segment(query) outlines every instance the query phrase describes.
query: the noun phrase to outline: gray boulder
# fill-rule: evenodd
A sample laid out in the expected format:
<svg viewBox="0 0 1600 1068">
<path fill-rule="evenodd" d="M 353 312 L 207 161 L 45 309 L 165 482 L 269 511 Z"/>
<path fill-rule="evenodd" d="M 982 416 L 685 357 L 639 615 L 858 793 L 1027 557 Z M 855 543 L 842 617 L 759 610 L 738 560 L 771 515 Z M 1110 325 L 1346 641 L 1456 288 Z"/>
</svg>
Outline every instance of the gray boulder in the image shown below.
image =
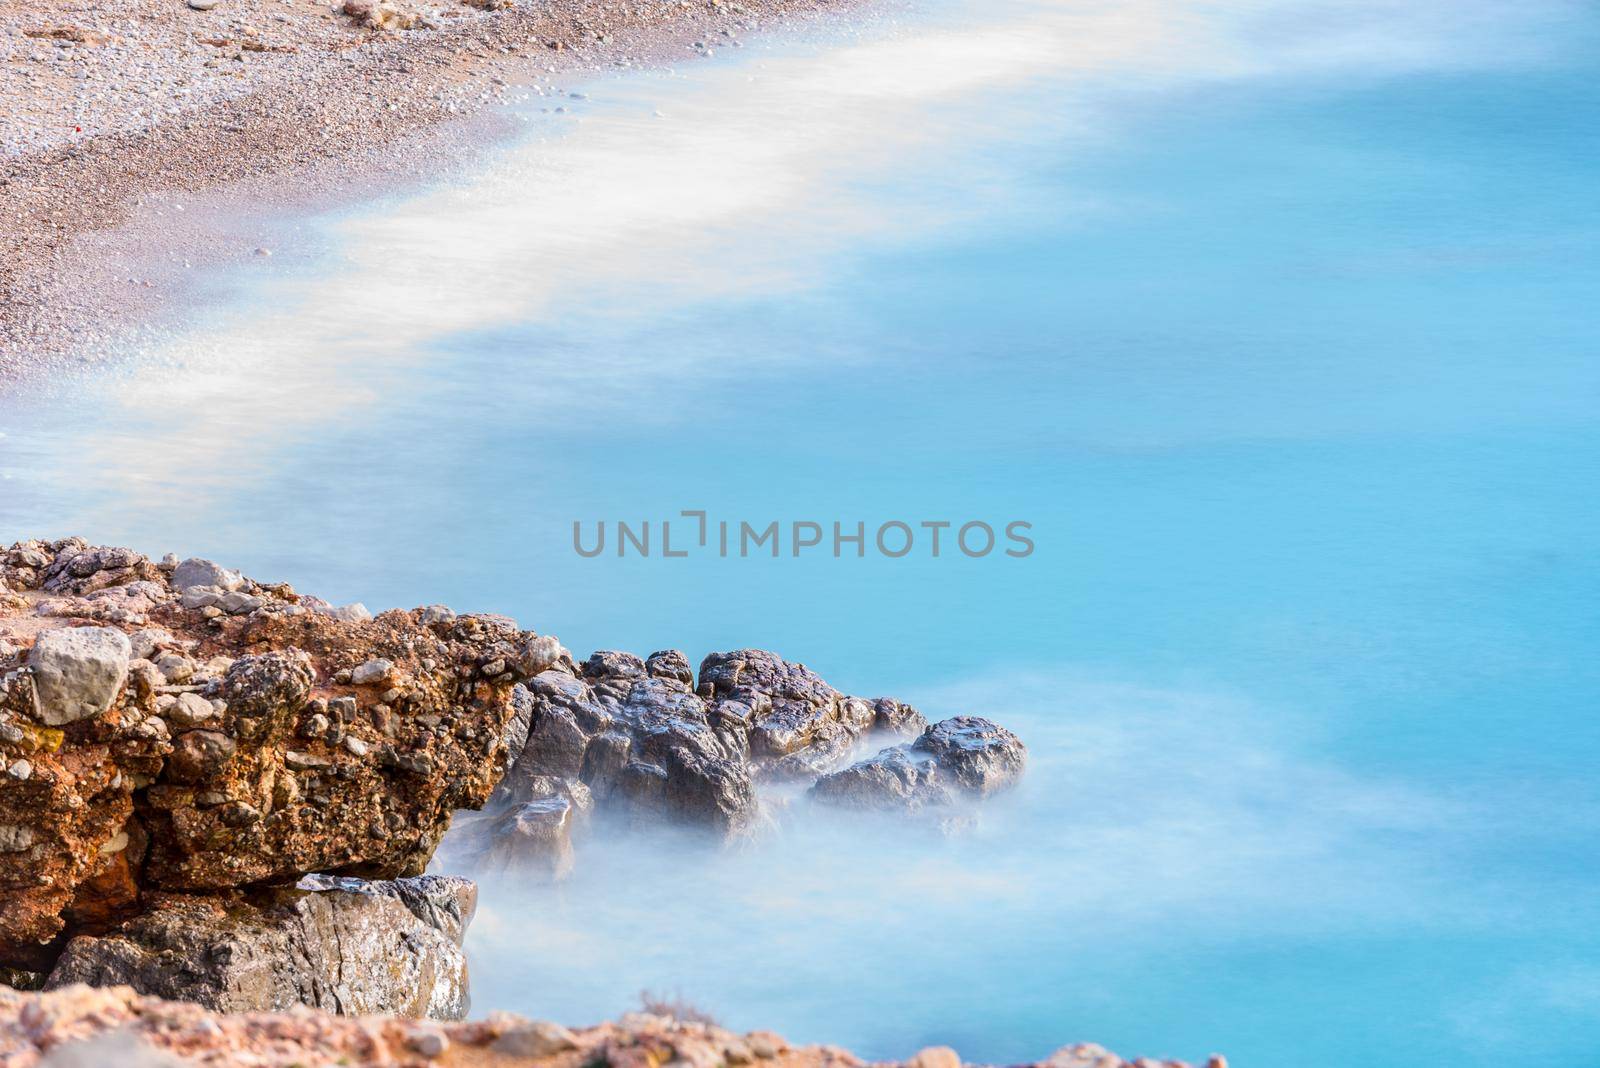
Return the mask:
<svg viewBox="0 0 1600 1068">
<path fill-rule="evenodd" d="M 322 874 L 304 876 L 296 885 L 300 890 L 354 893 L 397 900 L 419 920 L 443 934 L 459 946 L 463 944 L 466 930 L 475 914 L 478 897 L 477 885 L 469 879 L 451 875 L 427 875 L 391 880 L 371 880 Z"/>
<path fill-rule="evenodd" d="M 1016 734 L 985 718 L 974 716 L 958 716 L 937 723 L 922 734 L 911 746 L 914 751 L 930 755 L 937 763 L 942 774 L 948 774 L 961 789 L 974 796 L 985 797 L 1013 786 L 1021 779 L 1026 767 L 1026 748 Z"/>
<path fill-rule="evenodd" d="M 793 780 L 813 777 L 834 765 L 875 724 L 875 713 L 868 701 L 843 695 L 803 665 L 793 664 L 765 650 L 744 649 L 708 655 L 700 666 L 699 690 L 723 731 L 743 733 L 753 768 L 763 778 Z"/>
<path fill-rule="evenodd" d="M 36 718 L 45 725 L 59 726 L 102 715 L 108 710 L 127 679 L 131 648 L 129 640 L 121 631 L 112 628 L 88 627 L 52 630 L 40 635 L 28 656 L 28 664 L 32 677 Z"/>
<path fill-rule="evenodd" d="M 240 573 L 225 568 L 208 559 L 191 558 L 180 562 L 171 574 L 169 581 L 172 588 L 180 592 L 192 587 L 213 586 L 227 592 L 238 591 L 245 582 Z"/>
<path fill-rule="evenodd" d="M 469 1005 L 465 958 L 458 944 L 476 897 L 459 886 L 466 880 L 426 883 L 426 878 L 363 885 L 361 880 L 327 880 L 325 889 L 277 891 L 266 901 L 220 905 L 214 900 L 167 896 L 148 911 L 104 936 L 79 936 L 70 941 L 45 983 L 47 990 L 82 982 L 96 986 L 127 985 L 144 994 L 195 1002 L 221 1012 L 280 1011 L 302 1004 L 346 1015 L 390 1014 L 452 1020 L 465 1018 Z"/>
<path fill-rule="evenodd" d="M 761 650 L 746 649 L 706 656 L 696 681 L 683 652 L 663 649 L 644 659 L 625 651 L 599 650 L 578 666 L 565 656 L 525 683 L 526 738 L 482 819 L 467 821 L 457 834 L 466 854 L 497 870 L 513 866 L 520 850 L 533 871 L 564 873 L 570 861 L 570 827 L 589 807 L 630 824 L 669 823 L 703 829 L 724 840 L 753 828 L 760 815 L 757 782 L 811 782 L 817 800 L 838 805 L 906 810 L 948 807 L 958 799 L 984 796 L 1012 785 L 1022 773 L 1026 751 L 1013 734 L 985 720 L 962 716 L 931 728 L 915 708 L 890 698 L 867 699 L 842 694 L 807 668 Z M 840 770 L 865 741 L 914 739 Z"/>
<path fill-rule="evenodd" d="M 688 664 L 681 654 L 655 653 L 649 665 L 632 654 L 604 650 L 591 656 L 576 676 L 554 668 L 541 673 L 525 684 L 532 705 L 526 741 L 510 773 L 498 788 L 490 807 L 498 812 L 556 794 L 571 796 L 576 785 L 592 796 L 598 808 L 638 822 L 671 821 L 706 829 L 720 836 L 737 835 L 751 823 L 757 811 L 755 793 L 739 748 L 713 730 L 705 704 L 683 680 Z M 532 842 L 516 823 L 522 815 L 504 824 L 514 837 Z"/>
<path fill-rule="evenodd" d="M 895 809 L 914 811 L 930 806 L 948 805 L 955 799 L 941 779 L 938 765 L 932 758 L 913 754 L 906 745 L 886 749 L 843 770 L 821 777 L 811 788 L 810 795 L 818 801 L 837 806 L 864 809 Z"/>
<path fill-rule="evenodd" d="M 571 838 L 574 805 L 564 797 L 554 796 L 519 804 L 496 816 L 490 829 L 488 849 L 482 860 L 483 867 L 490 870 L 512 873 L 544 882 L 560 881 L 569 875 L 574 865 L 574 855 Z"/>
<path fill-rule="evenodd" d="M 912 743 L 887 748 L 840 771 L 820 777 L 808 793 L 813 799 L 826 804 L 853 808 L 910 811 L 948 805 L 960 799 L 981 799 L 1016 785 L 1026 768 L 1026 748 L 1015 734 L 984 718 L 960 715 L 931 726 Z"/>
</svg>

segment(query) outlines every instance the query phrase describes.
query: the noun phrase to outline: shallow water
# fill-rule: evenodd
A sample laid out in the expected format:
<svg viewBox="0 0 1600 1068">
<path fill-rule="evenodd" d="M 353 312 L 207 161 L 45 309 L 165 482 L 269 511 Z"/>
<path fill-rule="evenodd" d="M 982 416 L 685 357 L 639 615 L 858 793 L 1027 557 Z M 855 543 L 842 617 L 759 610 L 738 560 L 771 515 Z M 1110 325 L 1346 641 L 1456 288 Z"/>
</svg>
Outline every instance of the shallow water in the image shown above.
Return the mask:
<svg viewBox="0 0 1600 1068">
<path fill-rule="evenodd" d="M 807 40 L 760 41 L 672 73 L 627 75 L 526 104 L 527 133 L 465 177 L 353 211 L 283 223 L 275 257 L 212 276 L 207 307 L 131 364 L 78 390 L 0 406 L 0 536 L 81 533 L 154 552 L 201 553 L 333 598 L 506 612 L 574 648 L 775 648 L 852 692 L 903 696 L 931 715 L 982 711 L 1018 729 L 1034 753 L 1029 781 L 957 840 L 790 809 L 766 838 L 722 855 L 656 839 L 583 842 L 574 880 L 555 891 L 489 885 L 471 938 L 476 1004 L 580 1022 L 624 1010 L 642 988 L 681 993 L 725 1020 L 888 1057 L 941 1041 L 980 1061 L 1038 1057 L 1066 1040 L 1197 1059 L 1223 1049 L 1237 1066 L 1585 1063 L 1600 1042 L 1596 832 L 1597 422 L 1594 70 L 1600 17 L 1578 3 L 956 3 Z M 579 558 L 571 523 L 675 518 L 683 508 L 738 522 L 1030 521 L 1037 550 L 1024 560 L 1000 556 Z"/>
</svg>

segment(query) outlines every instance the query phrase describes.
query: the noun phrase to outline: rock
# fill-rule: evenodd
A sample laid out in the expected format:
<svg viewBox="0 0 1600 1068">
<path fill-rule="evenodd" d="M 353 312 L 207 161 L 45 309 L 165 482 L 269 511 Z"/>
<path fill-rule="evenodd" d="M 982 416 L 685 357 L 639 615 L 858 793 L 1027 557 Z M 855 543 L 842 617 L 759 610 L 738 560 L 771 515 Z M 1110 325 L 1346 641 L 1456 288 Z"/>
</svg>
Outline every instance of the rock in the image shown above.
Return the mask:
<svg viewBox="0 0 1600 1068">
<path fill-rule="evenodd" d="M 564 659 L 570 659 L 570 653 L 553 637 L 548 635 L 535 637 L 524 643 L 517 655 L 519 668 L 526 677 L 533 677 L 549 669 Z"/>
<path fill-rule="evenodd" d="M 420 1029 L 409 1034 L 406 1039 L 406 1046 L 411 1052 L 428 1059 L 433 1059 L 442 1055 L 449 1047 L 449 1041 L 444 1034 L 432 1029 Z"/>
<path fill-rule="evenodd" d="M 191 730 L 176 736 L 164 776 L 168 781 L 186 785 L 201 785 L 220 777 L 237 750 L 236 742 L 226 734 L 209 730 Z"/>
<path fill-rule="evenodd" d="M 731 1065 L 755 1056 L 777 1068 L 853 1068 L 863 1062 L 835 1046 L 792 1046 L 768 1031 L 739 1035 L 716 1026 L 642 1013 L 629 1014 L 620 1021 L 574 1030 L 498 1012 L 478 1021 L 422 1023 L 406 1017 L 341 1017 L 310 1009 L 287 1013 L 223 1014 L 196 1005 L 143 996 L 127 988 L 101 989 L 77 986 L 36 993 L 0 988 L 0 1049 L 17 1065 L 45 1064 L 56 1068 L 64 1051 L 89 1051 L 73 1065 L 157 1068 L 142 1057 L 145 1051 L 161 1058 L 159 1068 L 167 1068 L 177 1054 L 185 1064 L 230 1065 L 395 1065 L 442 1057 L 451 1064 L 528 1068 L 587 1064 L 629 1068 L 675 1063 L 680 1068 L 701 1068 L 717 1060 L 719 1050 Z M 1106 1061 L 1072 1061 L 1072 1068 L 1125 1068 L 1128 1063 L 1108 1053 Z M 1065 1068 L 1068 1062 L 1051 1060 L 1023 1068 Z M 1179 1068 L 1178 1062 L 1136 1061 L 1159 1068 Z"/>
<path fill-rule="evenodd" d="M 915 738 L 926 730 L 929 724 L 924 716 L 915 708 L 891 698 L 880 698 L 872 702 L 874 730 L 887 736 L 910 738 Z"/>
<path fill-rule="evenodd" d="M 518 684 L 512 692 L 513 712 L 501 736 L 505 751 L 502 766 L 502 783 L 505 776 L 509 776 L 525 747 L 532 722 L 535 706 L 532 695 L 524 685 Z"/>
<path fill-rule="evenodd" d="M 217 6 L 219 0 L 187 0 L 188 6 L 192 9 L 200 11 L 207 11 L 212 9 Z"/>
<path fill-rule="evenodd" d="M 29 850 L 34 844 L 35 836 L 33 828 L 25 825 L 0 824 L 0 853 L 19 853 Z"/>
<path fill-rule="evenodd" d="M 357 624 L 314 612 L 288 612 L 300 600 L 288 588 L 236 581 L 260 606 L 208 625 L 177 599 L 235 581 L 214 564 L 186 560 L 164 570 L 125 550 L 97 549 L 75 540 L 0 548 L 0 569 L 20 593 L 0 604 L 0 643 L 12 651 L 0 667 L 0 819 L 9 851 L 0 888 L 0 965 L 47 971 L 70 935 L 108 930 L 167 893 L 218 895 L 331 870 L 378 880 L 421 874 L 456 810 L 482 807 L 508 764 L 520 675 L 516 654 L 536 637 L 506 621 L 466 616 L 420 621 L 420 613 L 394 612 Z M 34 606 L 64 594 L 42 588 L 48 582 L 87 603 L 103 594 L 123 603 L 130 592 L 152 607 L 150 621 L 83 628 L 34 612 Z M 387 661 L 405 682 L 376 694 L 342 692 L 332 680 L 374 661 Z M 500 659 L 509 665 L 500 676 L 465 678 L 456 668 Z M 133 660 L 123 626 L 142 634 L 140 649 L 157 658 Z M 168 573 L 192 583 L 181 594 L 168 586 Z"/>
<path fill-rule="evenodd" d="M 18 550 L 18 559 L 33 562 L 38 574 L 39 588 L 52 592 L 79 596 L 159 577 L 162 573 L 145 557 L 127 548 L 90 546 L 79 539 L 66 539 L 47 555 L 36 548 Z M 37 563 L 42 558 L 47 562 Z"/>
<path fill-rule="evenodd" d="M 571 839 L 573 804 L 564 797 L 550 797 L 520 804 L 503 813 L 496 819 L 490 832 L 490 852 L 480 861 L 485 869 L 512 872 L 544 882 L 557 882 L 570 874 L 575 862 Z"/>
<path fill-rule="evenodd" d="M 988 720 L 974 716 L 958 716 L 939 722 L 922 734 L 912 745 L 913 750 L 931 755 L 938 763 L 942 773 L 949 773 L 960 787 L 972 794 L 981 797 L 1012 787 L 1019 781 L 1026 767 L 1026 749 L 1014 733 Z"/>
<path fill-rule="evenodd" d="M 452 875 L 428 875 L 392 880 L 369 880 L 327 875 L 308 875 L 296 884 L 301 890 L 320 891 L 334 890 L 390 898 L 398 901 L 419 920 L 443 934 L 459 946 L 463 944 L 466 930 L 476 911 L 478 892 L 476 884 L 469 879 Z"/>
<path fill-rule="evenodd" d="M 704 703 L 678 677 L 648 675 L 645 663 L 630 654 L 602 651 L 583 664 L 582 679 L 550 669 L 526 683 L 532 703 L 530 729 L 521 755 L 496 795 L 502 805 L 536 799 L 527 782 L 550 779 L 581 783 L 591 791 L 598 805 L 639 821 L 669 820 L 708 830 L 723 838 L 746 831 L 758 812 L 755 794 L 738 745 L 732 745 L 713 730 Z"/>
<path fill-rule="evenodd" d="M 340 886 L 324 890 L 279 892 L 265 903 L 232 902 L 224 909 L 210 902 L 172 898 L 107 935 L 74 937 L 47 979 L 46 990 L 81 982 L 97 986 L 127 985 L 140 993 L 195 1002 L 221 1012 L 281 1011 L 300 1004 L 344 1014 L 392 1013 L 403 1016 L 461 1020 L 468 1010 L 466 963 L 457 941 L 459 931 L 448 934 L 428 924 L 406 905 L 401 891 L 365 890 Z"/>
<path fill-rule="evenodd" d="M 686 687 L 692 687 L 694 683 L 693 671 L 685 654 L 677 650 L 666 650 L 653 653 L 645 660 L 645 672 L 654 677 L 676 680 Z"/>
<path fill-rule="evenodd" d="M 962 1062 L 957 1052 L 947 1046 L 924 1048 L 906 1062 L 906 1068 L 962 1068 Z"/>
<path fill-rule="evenodd" d="M 953 799 L 950 792 L 940 781 L 938 764 L 930 757 L 915 756 L 904 746 L 885 749 L 875 756 L 858 762 L 843 770 L 822 777 L 810 788 L 810 797 L 831 805 L 865 809 L 898 809 L 913 811 L 932 805 L 948 805 Z"/>
<path fill-rule="evenodd" d="M 171 634 L 161 628 L 147 628 L 130 635 L 131 656 L 135 659 L 153 660 L 156 652 L 161 649 L 175 644 L 175 640 Z"/>
<path fill-rule="evenodd" d="M 345 0 L 341 9 L 344 14 L 350 17 L 357 25 L 381 31 L 406 30 L 425 27 L 426 23 L 413 13 L 399 9 L 387 0 Z"/>
<path fill-rule="evenodd" d="M 177 695 L 172 705 L 163 712 L 163 716 L 170 724 L 180 728 L 192 728 L 216 721 L 219 714 L 212 702 L 192 692 L 184 692 Z"/>
<path fill-rule="evenodd" d="M 572 784 L 587 787 L 598 809 L 637 822 L 676 822 L 729 838 L 745 833 L 759 821 L 758 782 L 812 780 L 817 800 L 851 807 L 911 810 L 948 805 L 958 797 L 981 796 L 1007 787 L 1021 774 L 1024 750 L 1015 736 L 987 721 L 966 717 L 932 730 L 915 708 L 887 697 L 870 700 L 841 694 L 810 670 L 764 651 L 745 649 L 706 657 L 697 687 L 686 656 L 677 650 L 656 651 L 646 660 L 621 651 L 597 651 L 578 668 L 557 662 L 526 683 L 529 725 L 523 747 L 490 805 L 496 813 L 545 797 L 570 795 Z M 919 748 L 901 744 L 840 772 L 836 769 L 863 740 L 915 737 Z M 503 864 L 508 859 L 486 847 L 476 850 L 485 863 Z M 524 837 L 513 817 L 498 825 L 513 839 Z M 492 825 L 474 825 L 474 834 L 492 834 Z"/>
<path fill-rule="evenodd" d="M 190 558 L 177 565 L 171 573 L 170 584 L 173 589 L 180 592 L 196 587 L 214 587 L 225 592 L 237 591 L 243 584 L 242 576 L 237 572 L 226 569 L 212 561 L 198 558 Z M 215 0 L 198 0 L 206 7 L 197 7 L 198 10 L 207 10 L 215 5 Z M 190 0 L 190 7 L 196 7 L 195 0 Z"/>
<path fill-rule="evenodd" d="M 380 657 L 367 661 L 354 668 L 351 675 L 351 684 L 359 686 L 378 685 L 388 682 L 393 674 L 395 666 L 392 661 Z"/>
<path fill-rule="evenodd" d="M 516 1025 L 504 1032 L 490 1044 L 490 1048 L 494 1053 L 506 1056 L 534 1058 L 542 1058 L 577 1049 L 578 1044 L 573 1033 L 560 1025 L 546 1021 L 531 1021 Z"/>
<path fill-rule="evenodd" d="M 60 726 L 100 716 L 107 712 L 126 680 L 132 645 L 121 631 L 103 627 L 50 630 L 40 636 L 27 657 L 33 685 L 35 719 L 48 726 Z"/>
<path fill-rule="evenodd" d="M 944 720 L 923 732 L 914 742 L 889 748 L 842 770 L 822 777 L 810 788 L 809 797 L 826 804 L 863 809 L 915 811 L 928 807 L 948 805 L 959 798 L 984 798 L 1016 784 L 1026 767 L 1026 748 L 1013 733 L 981 717 L 963 716 Z"/>
</svg>

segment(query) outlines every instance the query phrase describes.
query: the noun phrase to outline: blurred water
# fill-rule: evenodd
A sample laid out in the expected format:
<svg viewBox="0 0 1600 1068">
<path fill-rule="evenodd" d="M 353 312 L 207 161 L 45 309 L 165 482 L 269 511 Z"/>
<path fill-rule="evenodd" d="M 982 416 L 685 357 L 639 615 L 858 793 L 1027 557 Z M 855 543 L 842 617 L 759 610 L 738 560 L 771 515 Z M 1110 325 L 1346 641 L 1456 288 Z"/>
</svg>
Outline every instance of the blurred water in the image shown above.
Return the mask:
<svg viewBox="0 0 1600 1068">
<path fill-rule="evenodd" d="M 792 809 L 772 836 L 724 855 L 653 839 L 583 843 L 574 881 L 556 891 L 489 885 L 471 938 L 476 1004 L 577 1021 L 619 1012 L 645 987 L 683 993 L 728 1021 L 892 1057 L 940 1041 L 984 1061 L 1035 1057 L 1070 1039 L 1193 1059 L 1223 1049 L 1237 1066 L 1589 1063 L 1600 1040 L 1596 899 L 1597 390 L 1596 13 L 1568 1 L 1005 3 L 948 6 L 835 34 L 763 43 L 667 74 L 627 75 L 526 106 L 527 133 L 470 175 L 353 211 L 286 221 L 277 256 L 217 275 L 193 320 L 119 374 L 0 404 L 0 535 L 67 534 L 213 557 L 336 599 L 507 612 L 574 648 L 775 648 L 849 691 L 911 698 L 932 716 L 983 711 L 1017 728 L 1035 755 L 1028 783 L 957 840 Z M 663 519 L 688 507 L 738 521 L 1031 520 L 1038 548 L 1030 558 L 578 559 L 572 521 Z"/>
</svg>

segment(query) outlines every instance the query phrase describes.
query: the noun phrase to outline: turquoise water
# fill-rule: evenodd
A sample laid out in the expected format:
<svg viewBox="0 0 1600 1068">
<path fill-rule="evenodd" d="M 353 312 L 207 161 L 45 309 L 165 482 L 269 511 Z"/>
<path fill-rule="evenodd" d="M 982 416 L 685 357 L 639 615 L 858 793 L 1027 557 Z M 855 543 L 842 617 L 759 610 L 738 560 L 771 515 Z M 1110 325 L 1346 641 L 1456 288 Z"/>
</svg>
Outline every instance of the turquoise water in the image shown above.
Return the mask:
<svg viewBox="0 0 1600 1068">
<path fill-rule="evenodd" d="M 597 80 L 576 100 L 525 102 L 526 132 L 466 176 L 353 212 L 284 222 L 274 259 L 215 275 L 211 302 L 122 373 L 2 409 L 0 533 L 81 533 L 155 552 L 201 553 L 336 599 L 507 612 L 575 650 L 768 647 L 812 666 L 844 690 L 911 698 L 932 716 L 980 711 L 1017 728 L 1035 756 L 1029 782 L 961 840 L 791 811 L 764 840 L 722 855 L 655 840 L 583 843 L 574 881 L 556 891 L 489 885 L 472 941 L 476 1005 L 583 1021 L 626 1009 L 641 988 L 680 992 L 730 1022 L 889 1056 L 945 1041 L 976 1061 L 1035 1058 L 1070 1040 L 1198 1060 L 1215 1048 L 1243 1067 L 1593 1062 L 1600 1045 L 1597 824 L 1600 385 L 1594 68 L 1600 16 L 1578 4 L 1097 4 L 949 7 L 803 40 L 764 41 L 677 72 Z M 579 558 L 572 522 L 670 520 L 685 508 L 738 522 L 1030 521 L 1031 557 Z"/>
</svg>

